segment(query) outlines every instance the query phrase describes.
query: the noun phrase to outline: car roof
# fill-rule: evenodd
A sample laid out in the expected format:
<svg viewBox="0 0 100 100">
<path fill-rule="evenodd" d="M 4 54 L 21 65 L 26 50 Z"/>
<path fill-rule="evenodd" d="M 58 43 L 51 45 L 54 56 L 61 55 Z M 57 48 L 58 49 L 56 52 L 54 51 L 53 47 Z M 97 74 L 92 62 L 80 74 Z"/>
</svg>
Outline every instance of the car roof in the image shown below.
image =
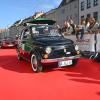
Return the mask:
<svg viewBox="0 0 100 100">
<path fill-rule="evenodd" d="M 46 24 L 51 25 L 55 24 L 56 21 L 46 18 L 32 18 L 26 21 L 23 22 L 25 23 L 38 24 Z"/>
</svg>

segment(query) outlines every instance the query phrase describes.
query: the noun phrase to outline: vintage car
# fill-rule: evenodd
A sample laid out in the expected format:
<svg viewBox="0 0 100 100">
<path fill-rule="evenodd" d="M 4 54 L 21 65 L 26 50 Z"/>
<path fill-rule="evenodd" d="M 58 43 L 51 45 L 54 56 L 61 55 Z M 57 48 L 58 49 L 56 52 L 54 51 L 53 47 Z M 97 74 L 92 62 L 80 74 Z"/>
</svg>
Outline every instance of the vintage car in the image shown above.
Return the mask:
<svg viewBox="0 0 100 100">
<path fill-rule="evenodd" d="M 6 37 L 2 39 L 1 38 L 0 44 L 0 48 L 12 47 L 16 46 L 16 42 L 14 38 L 10 37 Z"/>
<path fill-rule="evenodd" d="M 0 39 L 0 49 L 1 47 L 1 43 L 2 43 Z"/>
<path fill-rule="evenodd" d="M 39 72 L 43 70 L 43 65 L 45 64 L 56 63 L 58 67 L 62 67 L 69 66 L 77 64 L 78 60 L 80 56 L 80 52 L 78 46 L 74 44 L 74 42 L 73 41 L 69 39 L 65 39 L 58 31 L 53 25 L 41 24 L 35 24 L 37 25 L 32 25 L 28 26 L 24 29 L 23 30 L 20 35 L 18 39 L 17 52 L 17 56 L 19 60 L 23 60 L 22 59 L 26 60 L 30 62 L 33 70 L 35 72 Z"/>
</svg>

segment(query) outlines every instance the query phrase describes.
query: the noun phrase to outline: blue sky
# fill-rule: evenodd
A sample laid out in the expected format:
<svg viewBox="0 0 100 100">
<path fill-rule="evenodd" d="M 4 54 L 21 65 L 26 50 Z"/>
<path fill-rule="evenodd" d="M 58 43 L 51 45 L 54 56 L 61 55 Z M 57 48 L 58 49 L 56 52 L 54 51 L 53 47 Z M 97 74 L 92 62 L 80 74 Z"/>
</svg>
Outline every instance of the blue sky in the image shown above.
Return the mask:
<svg viewBox="0 0 100 100">
<path fill-rule="evenodd" d="M 63 0 L 0 0 L 0 28 L 3 28 L 12 24 L 17 20 L 19 20 L 19 19 L 27 17 L 32 15 L 36 12 L 41 11 L 45 11 L 43 12 L 49 11 L 49 10 L 54 8 L 58 6 L 61 2 Z"/>
</svg>

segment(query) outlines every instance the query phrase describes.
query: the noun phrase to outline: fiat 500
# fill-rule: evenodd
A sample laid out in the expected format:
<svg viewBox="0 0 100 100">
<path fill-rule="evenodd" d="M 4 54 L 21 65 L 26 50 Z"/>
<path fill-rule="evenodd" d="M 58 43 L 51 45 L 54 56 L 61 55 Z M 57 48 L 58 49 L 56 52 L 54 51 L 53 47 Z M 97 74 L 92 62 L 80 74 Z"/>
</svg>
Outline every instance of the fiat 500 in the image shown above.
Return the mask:
<svg viewBox="0 0 100 100">
<path fill-rule="evenodd" d="M 24 29 L 22 31 L 18 39 L 17 52 L 18 59 L 21 60 L 23 59 L 29 61 L 31 64 L 32 68 L 34 72 L 39 72 L 43 70 L 43 65 L 45 64 L 56 63 L 58 67 L 72 66 L 76 65 L 80 56 L 80 54 L 78 46 L 74 44 L 74 42 L 72 40 L 64 38 L 58 31 L 56 28 L 51 25 L 43 25 L 36 24 L 38 25 L 32 25 L 28 26 Z"/>
</svg>

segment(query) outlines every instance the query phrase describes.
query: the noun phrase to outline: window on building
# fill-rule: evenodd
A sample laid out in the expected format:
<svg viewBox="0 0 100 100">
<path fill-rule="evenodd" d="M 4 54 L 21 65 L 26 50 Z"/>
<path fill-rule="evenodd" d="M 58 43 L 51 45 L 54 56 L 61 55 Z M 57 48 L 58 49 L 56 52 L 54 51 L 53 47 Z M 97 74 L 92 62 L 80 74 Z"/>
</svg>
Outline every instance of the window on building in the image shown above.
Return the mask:
<svg viewBox="0 0 100 100">
<path fill-rule="evenodd" d="M 85 7 L 84 1 L 82 1 L 81 4 L 81 11 L 83 11 Z"/>
<path fill-rule="evenodd" d="M 91 16 L 91 14 L 87 14 L 87 18 L 90 18 Z"/>
<path fill-rule="evenodd" d="M 98 19 L 98 12 L 94 12 L 93 15 L 93 16 L 97 21 Z"/>
<path fill-rule="evenodd" d="M 94 6 L 97 6 L 98 4 L 98 0 L 94 0 Z"/>
<path fill-rule="evenodd" d="M 81 15 L 81 20 L 84 19 L 84 14 L 82 17 Z"/>
<path fill-rule="evenodd" d="M 87 9 L 90 8 L 91 8 L 91 0 L 87 0 Z"/>
</svg>

